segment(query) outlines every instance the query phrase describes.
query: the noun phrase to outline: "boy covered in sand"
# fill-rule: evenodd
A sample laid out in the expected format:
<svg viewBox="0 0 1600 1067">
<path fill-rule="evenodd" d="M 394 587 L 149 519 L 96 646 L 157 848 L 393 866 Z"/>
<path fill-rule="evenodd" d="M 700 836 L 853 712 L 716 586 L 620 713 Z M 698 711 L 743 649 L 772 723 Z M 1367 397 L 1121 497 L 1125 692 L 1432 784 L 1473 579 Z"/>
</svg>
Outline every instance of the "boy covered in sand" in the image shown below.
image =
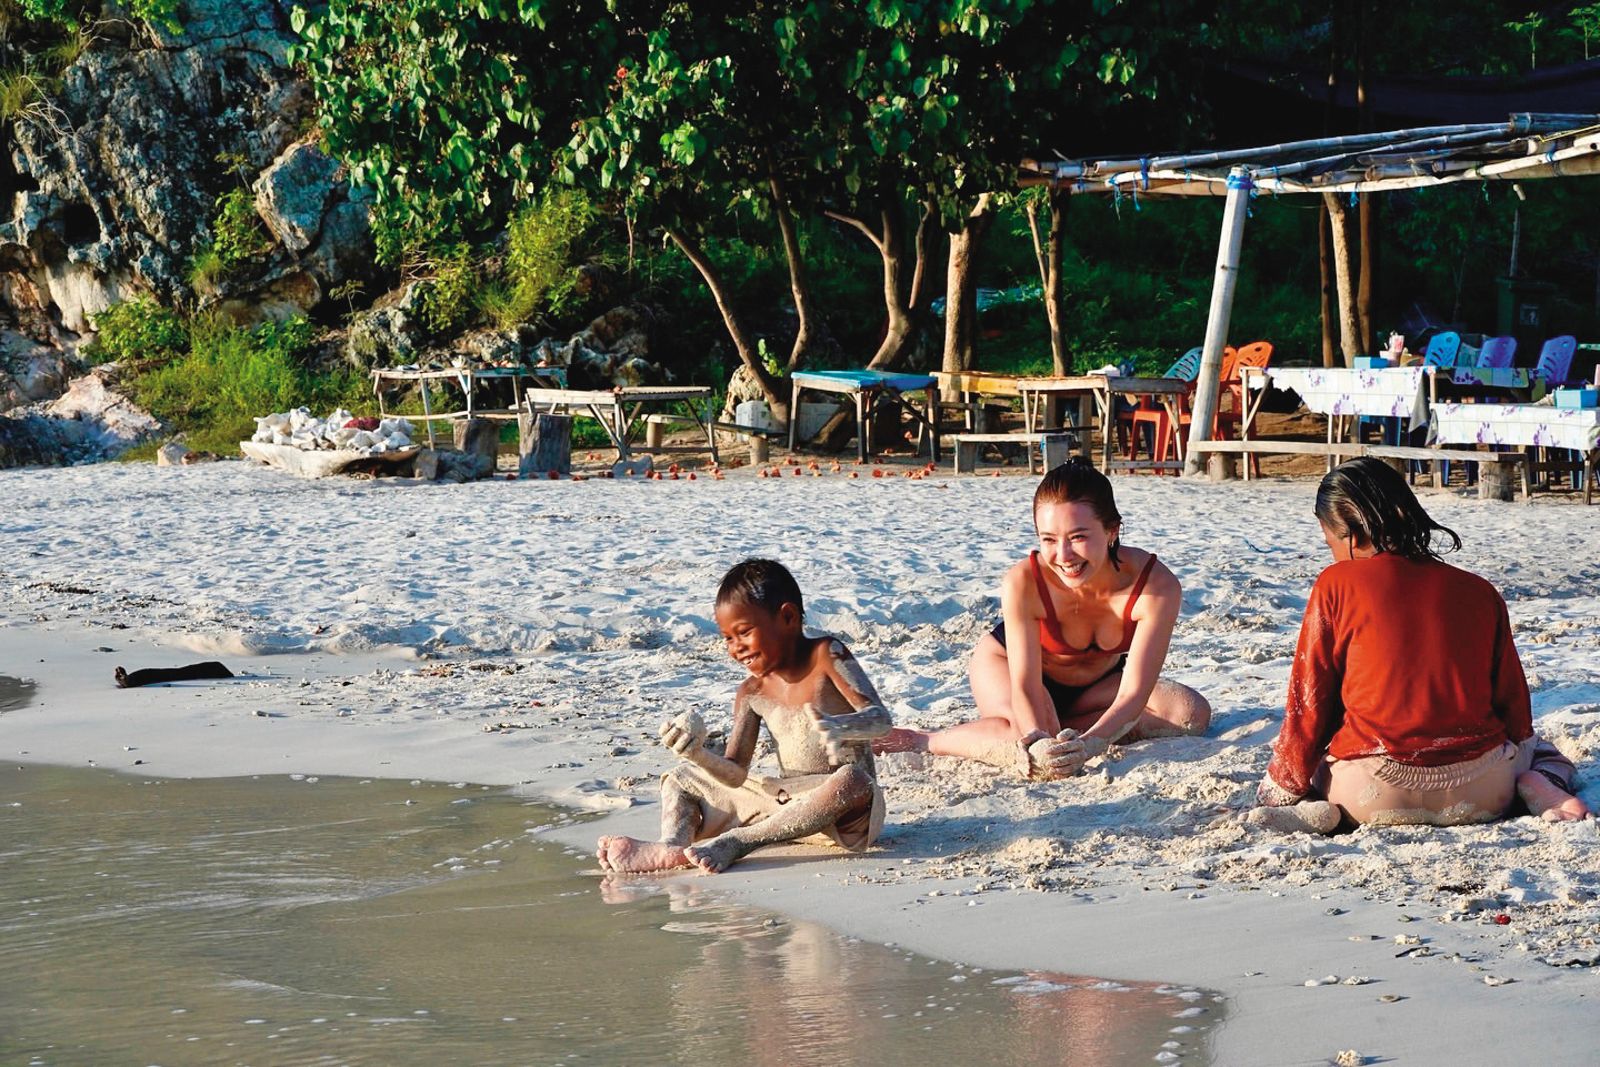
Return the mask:
<svg viewBox="0 0 1600 1067">
<path fill-rule="evenodd" d="M 704 747 L 707 731 L 699 715 L 690 710 L 662 725 L 661 741 L 684 761 L 662 779 L 662 840 L 649 842 L 622 836 L 600 837 L 596 851 L 603 870 L 618 872 L 647 872 L 693 865 L 708 873 L 720 872 L 761 845 L 815 838 L 858 852 L 874 842 L 884 821 L 884 797 L 877 783 L 869 742 L 891 730 L 891 717 L 849 650 L 835 638 L 804 636 L 802 594 L 788 570 L 774 560 L 750 559 L 735 566 L 722 578 L 714 614 L 729 654 L 751 672 L 735 695 L 733 726 L 723 756 Z M 781 776 L 767 779 L 749 772 L 763 722 L 775 741 Z"/>
</svg>

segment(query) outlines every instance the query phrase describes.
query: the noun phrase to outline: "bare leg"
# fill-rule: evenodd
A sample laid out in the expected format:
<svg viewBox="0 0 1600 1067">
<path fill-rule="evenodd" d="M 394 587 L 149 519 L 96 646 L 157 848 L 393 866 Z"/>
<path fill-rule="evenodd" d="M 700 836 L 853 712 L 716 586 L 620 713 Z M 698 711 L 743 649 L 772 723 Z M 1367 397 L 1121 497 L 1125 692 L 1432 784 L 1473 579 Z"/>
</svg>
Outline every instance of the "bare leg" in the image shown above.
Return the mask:
<svg viewBox="0 0 1600 1067">
<path fill-rule="evenodd" d="M 691 845 L 682 851 L 688 860 L 707 873 L 718 873 L 760 846 L 796 840 L 817 833 L 838 822 L 842 817 L 872 802 L 873 783 L 867 773 L 855 764 L 835 770 L 824 783 L 765 819 L 729 830 L 707 841 Z"/>
<path fill-rule="evenodd" d="M 969 680 L 980 718 L 940 731 L 925 731 L 902 728 L 894 729 L 873 747 L 879 751 L 916 751 L 975 759 L 1009 770 L 1019 769 L 1020 754 L 1016 742 L 1031 731 L 1040 730 L 1054 736 L 1062 727 L 1053 715 L 1048 722 L 1025 722 L 1013 711 L 1010 674 L 1004 647 L 991 635 L 986 635 L 975 648 L 969 664 Z M 1020 770 L 1026 773 L 1026 763 L 1021 763 Z"/>
<path fill-rule="evenodd" d="M 660 842 L 651 842 L 620 835 L 599 837 L 596 854 L 603 870 L 622 873 L 639 873 L 685 867 L 691 864 L 683 851 L 705 820 L 700 798 L 694 795 L 692 779 L 675 770 L 664 777 L 662 784 L 662 833 Z"/>
<path fill-rule="evenodd" d="M 1204 734 L 1210 723 L 1212 707 L 1203 696 L 1188 686 L 1159 677 L 1144 710 L 1135 722 L 1118 740 L 1127 743 L 1157 738 Z M 1063 719 L 1063 725 L 1081 731 L 1091 726 L 1114 702 L 1123 674 L 1118 672 L 1102 679 L 1081 694 Z"/>
<path fill-rule="evenodd" d="M 1574 821 L 1594 817 L 1585 803 L 1573 793 L 1572 785 L 1575 768 L 1549 741 L 1538 740 L 1533 749 L 1530 769 L 1519 774 L 1516 780 L 1516 792 L 1532 814 L 1548 821 Z"/>
<path fill-rule="evenodd" d="M 1246 815 L 1246 821 L 1253 825 L 1281 832 L 1301 832 L 1321 834 L 1332 834 L 1338 827 L 1343 816 L 1340 810 L 1328 801 L 1309 800 L 1290 805 L 1278 806 L 1262 806 L 1251 809 Z"/>
<path fill-rule="evenodd" d="M 1004 647 L 991 635 L 983 638 L 975 649 L 969 667 L 969 678 L 980 718 L 937 732 L 897 727 L 873 745 L 876 752 L 916 751 L 976 759 L 1004 769 L 1017 769 L 1020 758 L 1016 742 L 1030 731 L 1039 730 L 1054 736 L 1064 725 L 1081 731 L 1092 725 L 1114 702 L 1123 675 L 1114 672 L 1083 691 L 1064 720 L 1026 721 L 1013 710 L 1010 673 Z M 1211 706 L 1198 692 L 1177 682 L 1159 679 L 1140 718 L 1119 740 L 1126 742 L 1162 737 L 1204 733 L 1210 722 Z"/>
</svg>

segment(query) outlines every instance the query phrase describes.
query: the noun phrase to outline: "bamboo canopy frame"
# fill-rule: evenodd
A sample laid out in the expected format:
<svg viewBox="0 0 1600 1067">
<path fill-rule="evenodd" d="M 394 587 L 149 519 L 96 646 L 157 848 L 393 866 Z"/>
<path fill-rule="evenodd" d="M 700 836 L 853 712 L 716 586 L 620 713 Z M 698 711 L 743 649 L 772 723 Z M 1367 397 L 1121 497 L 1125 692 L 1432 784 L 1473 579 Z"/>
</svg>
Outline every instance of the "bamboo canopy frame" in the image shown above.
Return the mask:
<svg viewBox="0 0 1600 1067">
<path fill-rule="evenodd" d="M 1188 476 L 1200 472 L 1201 454 L 1192 446 L 1209 438 L 1218 396 L 1221 359 L 1227 336 L 1249 197 L 1260 194 L 1357 194 L 1428 188 L 1470 181 L 1514 181 L 1600 174 L 1600 115 L 1518 113 L 1504 122 L 1425 127 L 1306 140 L 1245 149 L 1100 161 L 1022 161 L 1020 185 L 1046 185 L 1072 193 L 1144 196 L 1224 196 L 1226 203 L 1184 470 Z"/>
</svg>

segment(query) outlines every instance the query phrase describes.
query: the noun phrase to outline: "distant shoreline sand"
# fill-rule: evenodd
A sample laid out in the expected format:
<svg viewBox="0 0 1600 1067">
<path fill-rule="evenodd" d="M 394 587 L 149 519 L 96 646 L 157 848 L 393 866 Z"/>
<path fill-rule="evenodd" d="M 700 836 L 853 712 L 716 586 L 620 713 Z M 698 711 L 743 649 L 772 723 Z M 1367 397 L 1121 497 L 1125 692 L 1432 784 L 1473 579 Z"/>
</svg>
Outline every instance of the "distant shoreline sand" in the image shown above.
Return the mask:
<svg viewBox="0 0 1600 1067">
<path fill-rule="evenodd" d="M 344 774 L 503 784 L 563 804 L 609 812 L 608 832 L 654 833 L 656 778 L 671 758 L 652 741 L 662 716 L 691 706 L 721 726 L 740 675 L 714 637 L 709 606 L 720 571 L 746 554 L 774 555 L 791 565 L 807 594 L 810 622 L 849 641 L 902 722 L 940 726 L 971 714 L 965 655 L 995 618 L 998 576 L 1029 547 L 1029 479 L 758 479 L 743 470 L 724 482 L 487 482 L 458 486 L 292 479 L 240 463 L 188 468 L 105 466 L 1 474 L 0 673 L 38 681 L 32 705 L 0 714 L 0 753 L 15 759 L 155 775 Z M 1186 587 L 1168 672 L 1206 693 L 1218 710 L 1212 737 L 1131 745 L 1081 779 L 1030 786 L 974 765 L 889 758 L 882 769 L 890 809 L 884 848 L 859 858 L 812 850 L 763 853 L 714 880 L 681 874 L 730 897 L 961 962 L 1205 985 L 1231 998 L 1215 1061 L 1228 1064 L 1323 1062 L 1343 1048 L 1401 1062 L 1588 1062 L 1590 1003 L 1600 981 L 1600 831 L 1522 819 L 1480 828 L 1370 830 L 1327 840 L 1267 835 L 1227 817 L 1248 803 L 1267 760 L 1305 594 L 1326 560 L 1310 509 L 1314 483 L 1115 479 L 1127 542 L 1156 551 Z M 1422 502 L 1467 542 L 1459 560 L 1503 589 L 1533 691 L 1536 725 L 1578 761 L 1586 801 L 1600 806 L 1600 569 L 1593 552 L 1600 511 L 1560 502 L 1501 504 L 1426 490 Z M 119 692 L 110 672 L 220 657 L 239 679 Z M 561 831 L 569 843 L 590 847 L 597 825 Z"/>
</svg>

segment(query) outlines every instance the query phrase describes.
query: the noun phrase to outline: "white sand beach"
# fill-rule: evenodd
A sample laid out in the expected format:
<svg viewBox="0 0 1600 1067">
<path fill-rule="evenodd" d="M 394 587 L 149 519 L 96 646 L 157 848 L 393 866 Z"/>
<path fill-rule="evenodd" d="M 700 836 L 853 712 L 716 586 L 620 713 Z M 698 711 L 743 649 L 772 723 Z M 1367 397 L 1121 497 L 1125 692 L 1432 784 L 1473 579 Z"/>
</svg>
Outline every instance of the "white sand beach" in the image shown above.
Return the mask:
<svg viewBox="0 0 1600 1067">
<path fill-rule="evenodd" d="M 738 558 L 769 554 L 787 563 L 806 592 L 808 624 L 846 639 L 902 724 L 940 727 L 972 715 L 965 657 L 997 617 L 999 576 L 1031 546 L 1030 477 L 849 479 L 845 473 L 758 479 L 746 468 L 721 481 L 301 481 L 243 462 L 181 468 L 111 465 L 0 474 L 0 672 L 38 682 L 32 704 L 0 715 L 0 756 L 158 776 L 339 774 L 489 783 L 609 814 L 565 836 L 586 848 L 600 832 L 655 835 L 657 778 L 673 758 L 654 742 L 661 718 L 692 708 L 723 728 L 742 669 L 725 657 L 711 617 L 717 579 Z M 1305 595 L 1328 558 L 1311 510 L 1315 481 L 1227 483 L 1125 476 L 1114 480 L 1127 543 L 1155 551 L 1184 583 L 1184 605 L 1165 673 L 1202 691 L 1216 708 L 1211 735 L 1116 748 L 1078 780 L 1029 785 L 976 765 L 894 756 L 880 762 L 890 814 L 881 847 L 861 856 L 801 848 L 761 853 L 722 876 L 668 875 L 737 899 L 957 962 L 1207 986 L 1230 1001 L 1213 1053 L 1217 1064 L 1321 1064 L 1352 1048 L 1372 1063 L 1590 1063 L 1600 976 L 1600 823 L 1549 824 L 1525 817 L 1486 827 L 1371 829 L 1323 840 L 1242 826 L 1270 753 Z M 1586 802 L 1600 809 L 1600 512 L 1560 497 L 1497 504 L 1455 491 L 1418 490 L 1425 507 L 1466 542 L 1456 561 L 1493 581 L 1505 594 L 1533 695 L 1536 728 L 1577 762 Z M 118 691 L 111 671 L 217 658 L 239 678 Z"/>
</svg>

